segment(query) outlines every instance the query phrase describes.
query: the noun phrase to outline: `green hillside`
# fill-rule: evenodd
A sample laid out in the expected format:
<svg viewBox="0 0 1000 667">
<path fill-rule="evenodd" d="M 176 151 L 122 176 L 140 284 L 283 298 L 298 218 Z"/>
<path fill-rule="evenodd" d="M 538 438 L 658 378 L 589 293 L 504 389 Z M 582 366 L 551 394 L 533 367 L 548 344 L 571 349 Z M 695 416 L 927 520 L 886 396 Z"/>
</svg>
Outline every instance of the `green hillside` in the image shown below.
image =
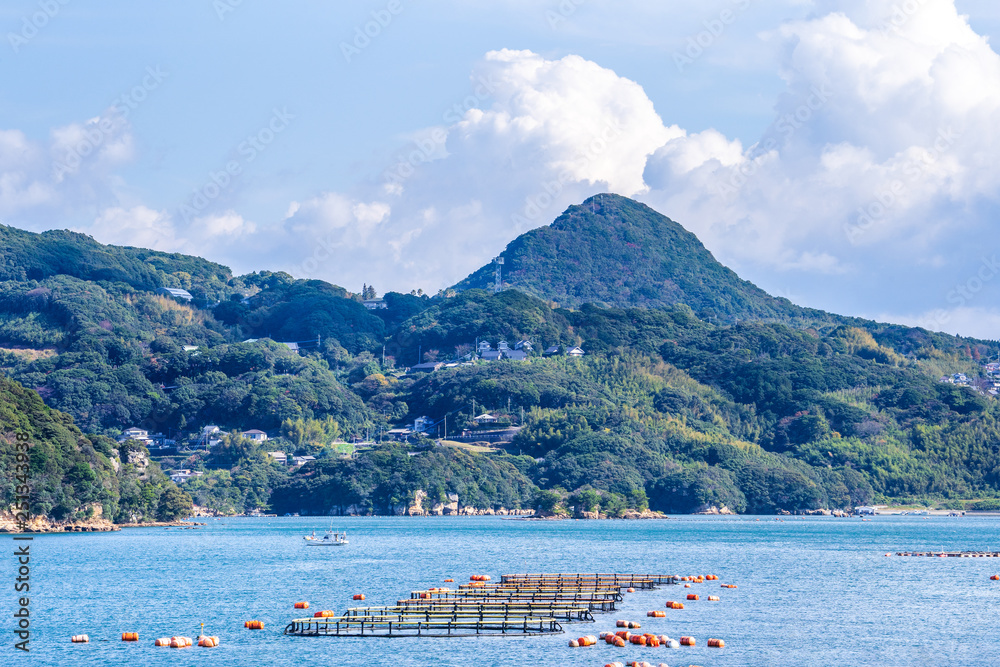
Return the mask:
<svg viewBox="0 0 1000 667">
<path fill-rule="evenodd" d="M 16 395 L 33 397 L 30 422 L 49 423 L 38 401 L 69 414 L 86 434 L 72 437 L 111 461 L 115 443 L 107 439 L 134 425 L 178 439 L 184 452 L 163 460 L 164 466 L 202 472 L 182 485 L 201 504 L 231 513 L 260 508 L 303 513 L 345 511 L 391 512 L 423 490 L 432 504 L 453 493 L 483 509 L 573 506 L 618 515 L 630 507 L 685 512 L 723 503 L 735 511 L 769 513 L 887 502 L 923 501 L 982 507 L 1000 505 L 1000 411 L 984 361 L 1000 358 L 1000 344 L 807 310 L 768 295 L 716 262 L 695 237 L 657 212 L 623 197 L 603 195 L 571 208 L 553 224 L 512 241 L 505 254 L 505 290 L 493 294 L 491 265 L 436 297 L 388 293 L 385 309 L 367 310 L 360 296 L 336 285 L 263 270 L 240 277 L 199 258 L 107 246 L 68 231 L 32 234 L 0 226 L 0 372 L 26 386 Z M 98 502 L 114 516 L 155 516 L 137 476 L 124 483 L 81 443 L 52 459 L 39 501 L 56 514 L 71 516 Z M 511 443 L 495 449 L 462 450 L 434 444 L 433 436 L 476 438 L 482 412 L 493 413 L 498 428 L 521 427 Z M 353 450 L 352 440 L 375 440 L 392 428 L 410 427 L 423 416 L 434 424 L 428 438 Z M 532 342 L 525 361 L 481 362 L 476 344 Z M 224 433 L 210 451 L 185 449 L 209 423 Z M 157 294 L 159 285 L 182 286 L 196 296 L 190 303 Z M 292 469 L 276 463 L 270 450 L 317 460 Z M 451 362 L 427 374 L 406 370 L 419 361 Z M 242 439 L 240 430 L 267 430 L 265 444 Z M 939 382 L 941 375 L 967 374 L 958 384 Z M 561 354 L 574 345 L 585 350 L 582 359 Z M 94 479 L 77 466 L 86 456 Z"/>
<path fill-rule="evenodd" d="M 694 235 L 665 216 L 640 203 L 616 194 L 601 194 L 569 208 L 550 225 L 527 232 L 511 242 L 501 254 L 504 285 L 570 309 L 589 303 L 610 306 L 656 308 L 685 303 L 703 319 L 721 322 L 764 319 L 790 321 L 805 318 L 824 318 L 825 313 L 800 308 L 783 299 L 774 298 L 719 263 Z M 493 289 L 495 265 L 486 265 L 456 285 L 454 289 Z"/>
<path fill-rule="evenodd" d="M 31 516 L 44 516 L 57 521 L 69 521 L 102 518 L 116 522 L 132 522 L 174 519 L 186 513 L 192 504 L 161 471 L 155 463 L 148 464 L 148 452 L 138 447 L 126 447 L 100 436 L 87 437 L 75 426 L 70 416 L 47 407 L 38 394 L 0 376 L 0 475 L 4 479 L 0 489 L 0 500 L 6 508 L 13 505 L 18 487 L 17 474 L 28 471 Z M 29 443 L 28 462 L 18 459 L 17 442 Z"/>
</svg>

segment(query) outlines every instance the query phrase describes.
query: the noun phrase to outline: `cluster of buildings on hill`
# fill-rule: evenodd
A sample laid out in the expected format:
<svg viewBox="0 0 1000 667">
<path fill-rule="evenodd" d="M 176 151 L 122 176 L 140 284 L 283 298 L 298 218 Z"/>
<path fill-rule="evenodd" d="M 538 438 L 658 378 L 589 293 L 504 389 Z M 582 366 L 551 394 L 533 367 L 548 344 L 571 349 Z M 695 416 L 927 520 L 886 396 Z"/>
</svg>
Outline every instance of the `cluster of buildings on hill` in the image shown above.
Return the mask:
<svg viewBox="0 0 1000 667">
<path fill-rule="evenodd" d="M 987 394 L 992 396 L 996 396 L 1000 395 L 1000 362 L 991 362 L 983 364 L 984 377 L 970 378 L 964 373 L 956 373 L 949 376 L 942 376 L 938 381 L 945 383 L 972 388 L 982 394 Z"/>
<path fill-rule="evenodd" d="M 462 357 L 447 362 L 437 361 L 425 362 L 409 368 L 410 372 L 432 372 L 461 365 L 470 365 L 478 361 L 490 362 L 503 360 L 520 361 L 527 361 L 529 353 L 533 351 L 533 344 L 527 340 L 518 341 L 512 348 L 506 340 L 500 340 L 495 350 L 489 341 L 479 341 L 474 351 Z M 543 352 L 543 356 L 554 356 L 562 353 L 570 357 L 581 357 L 586 353 L 581 347 L 573 346 L 564 349 L 557 345 L 549 347 Z"/>
</svg>

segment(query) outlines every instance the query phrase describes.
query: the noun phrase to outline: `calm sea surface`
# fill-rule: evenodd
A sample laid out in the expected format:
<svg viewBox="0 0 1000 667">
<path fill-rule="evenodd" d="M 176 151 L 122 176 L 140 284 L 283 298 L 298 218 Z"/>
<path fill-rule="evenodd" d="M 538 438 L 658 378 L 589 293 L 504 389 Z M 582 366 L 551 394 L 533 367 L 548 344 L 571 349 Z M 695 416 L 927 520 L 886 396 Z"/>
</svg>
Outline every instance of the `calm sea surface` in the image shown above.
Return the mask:
<svg viewBox="0 0 1000 667">
<path fill-rule="evenodd" d="M 1000 571 L 1000 559 L 886 558 L 885 552 L 923 549 L 1000 550 L 1000 519 L 880 517 L 872 521 L 824 518 L 685 517 L 678 520 L 630 522 L 541 522 L 459 517 L 453 518 L 339 518 L 334 528 L 349 531 L 350 547 L 308 549 L 301 538 L 309 530 L 320 532 L 329 524 L 322 518 L 238 519 L 212 520 L 201 530 L 130 529 L 118 533 L 39 536 L 31 543 L 31 654 L 16 652 L 8 630 L 0 654 L 1 665 L 320 665 L 473 666 L 603 665 L 612 660 L 712 666 L 1000 665 L 1000 583 L 988 579 Z M 565 624 L 565 635 L 526 638 L 380 639 L 285 637 L 281 630 L 292 619 L 323 609 L 346 610 L 354 593 L 365 593 L 369 604 L 391 603 L 416 589 L 442 585 L 445 578 L 468 582 L 469 575 L 540 571 L 716 574 L 739 589 L 722 589 L 714 582 L 694 586 L 703 599 L 660 619 L 646 619 L 646 612 L 691 592 L 676 586 L 627 595 L 620 611 L 598 615 L 596 624 Z M 645 631 L 697 637 L 696 648 L 567 648 L 568 639 L 613 629 L 616 618 L 639 620 Z M 199 634 L 200 623 L 222 640 L 220 648 L 153 648 L 155 637 Z M 14 563 L 3 557 L 5 624 L 12 629 Z M 120 632 L 139 632 L 139 644 L 122 644 Z M 264 620 L 264 631 L 243 630 L 244 620 Z M 90 644 L 70 645 L 70 634 L 88 633 Z M 296 614 L 291 605 L 302 599 L 312 603 L 309 612 Z M 726 649 L 704 647 L 708 637 L 724 638 Z M 703 601 L 708 594 L 721 595 L 721 603 Z"/>
</svg>

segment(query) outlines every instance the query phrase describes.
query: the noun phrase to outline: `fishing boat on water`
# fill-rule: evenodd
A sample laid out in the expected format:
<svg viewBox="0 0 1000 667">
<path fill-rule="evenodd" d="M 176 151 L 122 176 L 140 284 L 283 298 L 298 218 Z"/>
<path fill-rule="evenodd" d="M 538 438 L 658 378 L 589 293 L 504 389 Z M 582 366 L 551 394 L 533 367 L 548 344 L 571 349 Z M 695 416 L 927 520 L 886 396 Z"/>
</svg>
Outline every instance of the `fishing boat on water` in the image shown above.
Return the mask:
<svg viewBox="0 0 1000 667">
<path fill-rule="evenodd" d="M 322 538 L 316 536 L 315 530 L 311 535 L 304 536 L 307 546 L 343 546 L 349 543 L 346 535 L 346 531 L 342 532 L 335 532 L 328 530 Z"/>
</svg>

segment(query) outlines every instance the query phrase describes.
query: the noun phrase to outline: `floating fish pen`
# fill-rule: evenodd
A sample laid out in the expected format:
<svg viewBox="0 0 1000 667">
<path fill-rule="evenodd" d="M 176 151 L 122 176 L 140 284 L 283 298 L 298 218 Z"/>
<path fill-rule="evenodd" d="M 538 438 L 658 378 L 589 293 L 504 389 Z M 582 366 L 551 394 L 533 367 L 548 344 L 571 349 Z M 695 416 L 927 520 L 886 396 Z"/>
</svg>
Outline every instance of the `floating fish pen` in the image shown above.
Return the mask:
<svg viewBox="0 0 1000 667">
<path fill-rule="evenodd" d="M 569 584 L 608 585 L 623 588 L 632 588 L 649 590 L 661 585 L 677 585 L 681 579 L 675 575 L 642 574 L 586 573 L 541 573 L 539 574 L 506 574 L 501 576 L 501 584 L 511 583 L 544 584 Z"/>
<path fill-rule="evenodd" d="M 396 604 L 418 604 L 425 603 L 483 605 L 493 604 L 516 605 L 539 605 L 542 609 L 553 606 L 560 608 L 569 607 L 581 607 L 591 612 L 601 612 L 605 613 L 615 611 L 618 599 L 590 599 L 586 601 L 550 598 L 530 600 L 524 599 L 514 599 L 483 594 L 475 596 L 460 596 L 449 598 L 442 598 L 420 597 L 420 592 L 416 592 L 418 596 L 405 600 L 399 600 Z"/>
<path fill-rule="evenodd" d="M 524 609 L 516 605 L 496 605 L 491 608 L 477 609 L 459 608 L 447 610 L 402 605 L 393 607 L 369 607 L 348 609 L 339 619 L 360 619 L 410 621 L 423 620 L 427 622 L 446 620 L 478 620 L 482 621 L 532 618 L 563 620 L 571 622 L 580 622 L 593 621 L 593 617 L 588 610 L 579 609 L 571 610 L 556 610 L 564 617 L 560 619 L 545 613 L 537 613 L 531 609 Z"/>
<path fill-rule="evenodd" d="M 463 584 L 458 587 L 458 592 L 470 591 L 474 592 L 499 593 L 509 592 L 520 593 L 534 592 L 541 593 L 604 593 L 621 594 L 621 587 L 609 585 L 577 584 L 539 584 L 517 583 L 506 584 L 505 583 L 487 585 L 479 584 Z"/>
<path fill-rule="evenodd" d="M 448 615 L 430 620 L 417 619 L 413 620 L 375 617 L 310 618 L 293 620 L 285 629 L 284 634 L 302 636 L 379 637 L 454 637 L 472 636 L 539 635 L 559 634 L 565 631 L 556 619 L 539 617 L 526 617 L 488 618 L 482 621 L 478 616 L 467 617 Z"/>
<path fill-rule="evenodd" d="M 601 610 L 614 611 L 614 603 L 622 601 L 622 594 L 618 592 L 540 592 L 524 591 L 520 592 L 510 591 L 484 591 L 480 589 L 429 592 L 417 591 L 411 594 L 412 599 L 473 600 L 498 600 L 515 602 L 536 601 L 551 602 L 567 604 L 583 604 L 590 605 L 597 603 L 601 605 Z"/>
<path fill-rule="evenodd" d="M 498 610 L 525 616 L 548 617 L 567 622 L 595 622 L 592 612 L 588 607 L 563 605 L 545 602 L 495 602 L 473 601 L 435 601 L 408 599 L 398 601 L 396 607 L 388 607 L 384 609 L 410 609 L 443 612 L 490 612 Z M 356 610 L 348 610 L 348 615 Z"/>
<path fill-rule="evenodd" d="M 622 588 L 651 590 L 661 585 L 678 583 L 679 578 L 673 575 L 607 574 L 530 574 L 526 575 L 503 575 L 499 583 L 488 584 L 489 578 L 479 574 L 472 578 L 474 583 L 461 585 L 457 590 L 438 588 L 412 592 L 409 599 L 397 601 L 396 605 L 351 608 L 336 618 L 331 612 L 322 612 L 311 618 L 293 620 L 285 629 L 285 634 L 302 636 L 387 637 L 452 637 L 475 636 L 542 635 L 563 633 L 561 622 L 594 622 L 593 612 L 612 612 L 623 598 Z"/>
<path fill-rule="evenodd" d="M 950 557 L 973 558 L 1000 558 L 1000 552 L 964 551 L 958 552 L 930 551 L 922 552 L 897 552 L 895 556 L 928 557 Z"/>
</svg>

